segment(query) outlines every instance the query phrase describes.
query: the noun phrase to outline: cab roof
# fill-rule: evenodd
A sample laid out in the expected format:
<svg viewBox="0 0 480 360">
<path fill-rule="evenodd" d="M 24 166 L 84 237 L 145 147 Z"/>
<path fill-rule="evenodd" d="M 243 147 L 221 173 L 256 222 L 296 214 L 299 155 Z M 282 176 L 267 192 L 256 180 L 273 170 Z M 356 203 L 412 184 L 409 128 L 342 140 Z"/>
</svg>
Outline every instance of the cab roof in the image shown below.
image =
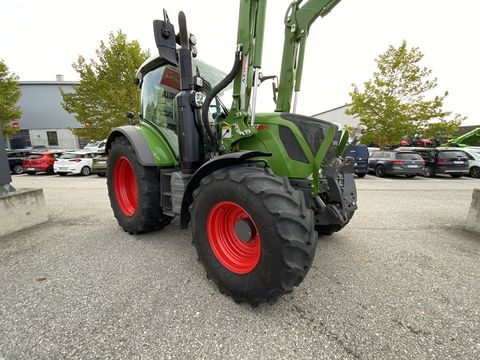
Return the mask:
<svg viewBox="0 0 480 360">
<path fill-rule="evenodd" d="M 194 68 L 198 68 L 201 77 L 208 81 L 212 88 L 222 80 L 226 75 L 226 73 L 208 64 L 201 60 L 194 58 L 193 63 Z M 143 63 L 137 71 L 135 77 L 135 81 L 140 87 L 144 76 L 149 72 L 162 66 L 169 64 L 166 60 L 158 55 L 152 56 Z"/>
</svg>

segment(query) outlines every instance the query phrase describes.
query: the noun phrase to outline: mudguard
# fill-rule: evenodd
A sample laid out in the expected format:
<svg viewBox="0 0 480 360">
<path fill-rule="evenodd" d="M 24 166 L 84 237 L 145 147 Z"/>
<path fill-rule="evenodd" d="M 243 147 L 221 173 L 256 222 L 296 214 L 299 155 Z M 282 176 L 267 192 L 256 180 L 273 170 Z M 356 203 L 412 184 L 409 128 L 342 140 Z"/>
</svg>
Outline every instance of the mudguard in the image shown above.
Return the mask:
<svg viewBox="0 0 480 360">
<path fill-rule="evenodd" d="M 112 141 L 119 136 L 125 136 L 132 145 L 133 146 L 139 162 L 142 166 L 159 166 L 164 167 L 175 166 L 177 163 L 177 155 L 174 150 L 168 145 L 168 141 L 158 132 L 151 127 L 144 124 L 142 126 L 134 125 L 130 125 L 114 128 L 108 136 L 107 142 L 105 150 L 107 154 L 111 147 Z"/>
<path fill-rule="evenodd" d="M 237 166 L 253 160 L 250 159 L 257 157 L 268 157 L 272 154 L 258 151 L 238 151 L 236 152 L 228 153 L 215 158 L 203 164 L 192 176 L 187 186 L 182 200 L 180 224 L 182 228 L 187 228 L 190 221 L 190 216 L 189 207 L 193 201 L 193 192 L 200 184 L 201 179 L 219 169 L 229 167 Z"/>
</svg>

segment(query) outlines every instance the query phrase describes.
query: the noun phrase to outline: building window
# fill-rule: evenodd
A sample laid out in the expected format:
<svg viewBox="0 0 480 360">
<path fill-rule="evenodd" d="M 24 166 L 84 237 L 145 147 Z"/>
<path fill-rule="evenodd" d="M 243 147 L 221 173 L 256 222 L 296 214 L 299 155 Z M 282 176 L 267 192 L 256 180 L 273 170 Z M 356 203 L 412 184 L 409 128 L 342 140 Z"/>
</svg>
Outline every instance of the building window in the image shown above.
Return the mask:
<svg viewBox="0 0 480 360">
<path fill-rule="evenodd" d="M 58 139 L 57 132 L 55 131 L 47 131 L 47 135 L 48 143 L 49 146 L 58 146 Z"/>
<path fill-rule="evenodd" d="M 13 135 L 10 139 L 10 147 L 13 149 L 23 149 L 23 148 L 31 146 L 30 136 L 29 131 L 28 129 L 23 129 L 18 132 L 18 133 Z"/>
</svg>

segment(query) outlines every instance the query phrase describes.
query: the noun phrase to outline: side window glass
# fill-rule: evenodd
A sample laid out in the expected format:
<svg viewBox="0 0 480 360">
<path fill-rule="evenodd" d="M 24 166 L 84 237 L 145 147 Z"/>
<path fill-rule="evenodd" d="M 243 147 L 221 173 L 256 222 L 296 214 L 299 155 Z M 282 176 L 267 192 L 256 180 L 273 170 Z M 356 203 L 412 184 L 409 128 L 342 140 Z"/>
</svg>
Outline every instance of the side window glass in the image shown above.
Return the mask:
<svg viewBox="0 0 480 360">
<path fill-rule="evenodd" d="M 175 97 L 178 93 L 180 88 L 180 78 L 177 69 L 169 65 L 167 65 L 156 69 L 146 74 L 143 80 L 142 89 L 142 117 L 160 127 L 167 128 L 176 132 L 176 121 L 174 113 L 175 106 L 174 101 Z"/>
</svg>

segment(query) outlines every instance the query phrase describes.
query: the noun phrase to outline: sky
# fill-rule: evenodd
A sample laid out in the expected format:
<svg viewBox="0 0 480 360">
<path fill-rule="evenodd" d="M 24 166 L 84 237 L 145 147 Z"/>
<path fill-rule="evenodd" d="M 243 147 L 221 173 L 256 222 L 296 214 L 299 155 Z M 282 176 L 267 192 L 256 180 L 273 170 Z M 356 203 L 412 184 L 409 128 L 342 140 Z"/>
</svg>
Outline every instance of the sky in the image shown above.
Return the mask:
<svg viewBox="0 0 480 360">
<path fill-rule="evenodd" d="M 478 18 L 480 2 L 475 0 L 343 0 L 326 17 L 318 19 L 312 26 L 308 37 L 302 84 L 297 111 L 308 116 L 341 106 L 348 102 L 353 83 L 360 85 L 371 78 L 376 66 L 375 59 L 391 45 L 398 47 L 404 39 L 410 47 L 418 47 L 425 55 L 421 64 L 433 70 L 433 75 L 438 78 L 437 95 L 449 90 L 444 109 L 469 117 L 464 125 L 480 125 L 480 107 L 477 99 L 480 82 L 480 22 Z M 189 31 L 197 35 L 199 58 L 226 72 L 231 68 L 235 49 L 239 0 L 185 0 L 165 1 L 138 0 L 134 1 L 88 0 L 77 1 L 59 0 L 0 0 L 0 57 L 22 81 L 55 80 L 55 74 L 63 74 L 66 80 L 80 80 L 71 64 L 81 55 L 91 59 L 102 40 L 107 41 L 109 33 L 120 29 L 127 34 L 129 40 L 137 40 L 143 49 L 150 49 L 151 55 L 156 53 L 152 24 L 153 19 L 162 19 L 162 8 L 166 8 L 175 27 L 178 11 L 183 10 L 186 14 Z M 291 0 L 268 0 L 262 69 L 264 75 L 279 74 L 283 42 L 283 17 Z M 274 111 L 271 86 L 266 82 L 259 88 L 258 111 Z"/>
</svg>

